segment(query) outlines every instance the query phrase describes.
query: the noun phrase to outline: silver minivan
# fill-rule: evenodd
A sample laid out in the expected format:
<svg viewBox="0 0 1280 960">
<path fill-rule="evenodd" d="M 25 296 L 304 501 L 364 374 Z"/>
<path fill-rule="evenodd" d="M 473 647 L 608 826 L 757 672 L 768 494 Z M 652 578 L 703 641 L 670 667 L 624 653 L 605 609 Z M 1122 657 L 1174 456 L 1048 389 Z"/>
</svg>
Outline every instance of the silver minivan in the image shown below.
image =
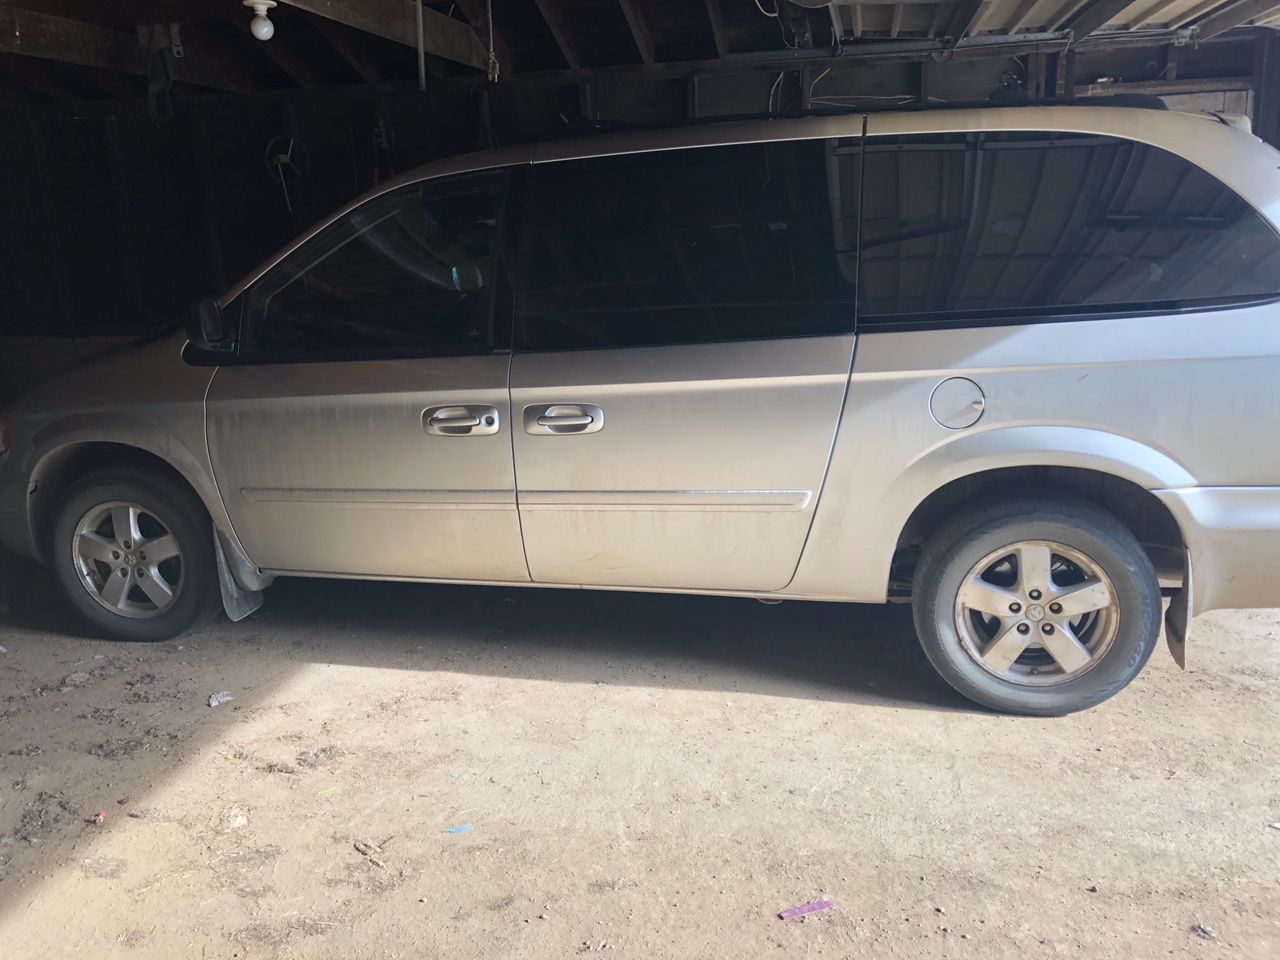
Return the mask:
<svg viewBox="0 0 1280 960">
<path fill-rule="evenodd" d="M 253 611 L 274 576 L 346 577 L 692 593 L 825 601 L 911 600 L 921 645 L 944 678 L 967 697 L 1001 711 L 1056 715 L 1097 704 L 1129 683 L 1154 651 L 1164 615 L 1169 646 L 1181 661 L 1190 617 L 1212 608 L 1280 605 L 1280 444 L 1273 442 L 1280 382 L 1280 153 L 1217 117 L 1118 107 L 1040 106 L 904 112 L 713 124 L 502 149 L 430 164 L 356 201 L 200 311 L 186 336 L 122 348 L 80 366 L 10 404 L 0 425 L 0 541 L 52 565 L 71 602 L 97 630 L 118 638 L 159 641 L 190 627 L 217 589 L 233 619 Z"/>
</svg>

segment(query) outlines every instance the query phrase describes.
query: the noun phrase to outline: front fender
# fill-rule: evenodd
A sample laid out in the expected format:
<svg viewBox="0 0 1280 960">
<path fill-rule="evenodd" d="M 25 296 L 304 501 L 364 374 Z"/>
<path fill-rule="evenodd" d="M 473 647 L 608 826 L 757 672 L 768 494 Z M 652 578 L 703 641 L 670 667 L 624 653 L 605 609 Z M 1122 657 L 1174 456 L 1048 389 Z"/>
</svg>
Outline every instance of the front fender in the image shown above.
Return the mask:
<svg viewBox="0 0 1280 960">
<path fill-rule="evenodd" d="M 110 443 L 149 453 L 175 469 L 196 492 L 217 528 L 235 537 L 212 475 L 205 447 L 202 403 L 172 405 L 166 410 L 167 422 L 162 423 L 128 412 L 101 412 L 79 413 L 56 417 L 41 425 L 30 437 L 29 445 L 23 453 L 20 469 L 28 481 L 27 521 L 30 527 L 33 543 L 37 543 L 35 498 L 41 485 L 63 457 L 84 444 Z"/>
</svg>

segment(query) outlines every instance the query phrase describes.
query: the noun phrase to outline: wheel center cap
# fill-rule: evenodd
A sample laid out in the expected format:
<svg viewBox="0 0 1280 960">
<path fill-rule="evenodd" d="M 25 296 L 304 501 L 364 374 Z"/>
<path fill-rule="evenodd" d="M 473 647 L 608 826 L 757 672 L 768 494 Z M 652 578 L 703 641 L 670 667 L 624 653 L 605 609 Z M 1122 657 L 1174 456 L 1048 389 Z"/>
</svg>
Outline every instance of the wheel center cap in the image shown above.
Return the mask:
<svg viewBox="0 0 1280 960">
<path fill-rule="evenodd" d="M 135 555 L 131 553 L 126 553 L 124 559 L 126 565 L 132 567 L 137 565 L 137 559 Z"/>
<path fill-rule="evenodd" d="M 1034 603 L 1027 606 L 1025 612 L 1028 619 L 1034 622 L 1038 622 L 1044 619 L 1045 615 L 1045 609 L 1042 604 Z"/>
</svg>

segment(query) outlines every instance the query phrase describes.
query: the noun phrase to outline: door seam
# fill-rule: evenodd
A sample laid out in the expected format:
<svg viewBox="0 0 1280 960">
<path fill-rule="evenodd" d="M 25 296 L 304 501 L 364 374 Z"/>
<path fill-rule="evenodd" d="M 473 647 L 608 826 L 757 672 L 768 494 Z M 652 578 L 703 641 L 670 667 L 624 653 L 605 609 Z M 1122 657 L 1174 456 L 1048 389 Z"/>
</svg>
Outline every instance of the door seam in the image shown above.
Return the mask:
<svg viewBox="0 0 1280 960">
<path fill-rule="evenodd" d="M 516 514 L 522 554 L 526 570 L 530 583 L 534 582 L 528 558 L 523 523 L 520 500 L 520 485 L 518 475 L 518 464 L 516 459 L 515 438 L 516 423 L 514 417 L 514 401 L 512 391 L 512 372 L 515 354 L 513 350 L 508 356 L 507 387 L 509 436 L 512 458 L 513 482 L 516 510 Z"/>
</svg>

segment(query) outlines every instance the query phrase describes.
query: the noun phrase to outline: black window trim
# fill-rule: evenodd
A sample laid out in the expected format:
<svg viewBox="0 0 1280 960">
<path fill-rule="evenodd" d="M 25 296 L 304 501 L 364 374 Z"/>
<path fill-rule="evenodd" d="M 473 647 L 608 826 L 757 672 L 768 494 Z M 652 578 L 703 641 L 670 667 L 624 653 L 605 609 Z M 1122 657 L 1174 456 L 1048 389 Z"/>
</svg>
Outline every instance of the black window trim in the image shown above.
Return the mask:
<svg viewBox="0 0 1280 960">
<path fill-rule="evenodd" d="M 1268 295 L 1247 295 L 1172 301 L 1137 301 L 1121 304 L 1066 305 L 1049 307 L 997 308 L 981 310 L 918 312 L 897 314 L 863 314 L 861 274 L 863 243 L 863 213 L 862 196 L 865 192 L 867 163 L 860 167 L 860 201 L 858 211 L 858 300 L 855 312 L 855 334 L 861 336 L 866 334 L 1031 325 L 1046 323 L 1073 322 L 1224 311 L 1280 303 L 1280 290 Z M 864 124 L 861 154 L 899 150 L 899 145 L 873 143 L 879 138 L 957 135 L 970 136 L 994 133 L 1041 135 L 1046 138 L 1035 145 L 1078 141 L 1072 131 L 1032 129 L 1010 130 L 971 130 L 868 133 Z M 1265 223 L 1280 242 L 1280 229 L 1251 202 L 1211 171 L 1166 147 L 1133 138 L 1113 134 L 1097 135 L 1079 134 L 1078 139 L 1083 142 L 1102 139 L 1150 147 L 1165 152 L 1200 171 L 1227 190 Z M 971 145 L 967 142 L 938 146 L 942 149 L 969 149 Z M 1016 148 L 1016 144 L 996 140 L 994 149 Z"/>
<path fill-rule="evenodd" d="M 860 317 L 859 336 L 896 332 L 929 331 L 1105 320 L 1225 311 L 1280 303 L 1280 292 L 1270 295 L 1250 295 L 1194 300 L 1139 302 L 1123 305 L 1085 305 L 1076 307 L 1066 306 L 1049 310 L 1042 308 L 1013 308 L 997 310 L 932 313 L 867 315 Z"/>
<path fill-rule="evenodd" d="M 223 312 L 233 314 L 237 333 L 235 353 L 215 355 L 213 362 L 220 366 L 265 366 L 289 364 L 340 363 L 367 361 L 506 355 L 511 353 L 513 309 L 504 323 L 498 312 L 503 305 L 510 307 L 514 300 L 511 279 L 506 269 L 506 259 L 509 249 L 507 232 L 519 221 L 512 211 L 522 194 L 523 173 L 528 164 L 514 164 L 509 166 L 489 168 L 414 181 L 376 194 L 308 238 L 256 278 Z M 490 350 L 404 348 L 400 349 L 377 348 L 345 350 L 340 357 L 309 354 L 275 356 L 246 354 L 244 348 L 248 314 L 247 305 L 250 293 L 290 258 L 299 253 L 332 226 L 342 222 L 367 205 L 402 192 L 440 189 L 446 191 L 468 182 L 484 185 L 488 181 L 500 191 L 494 248 L 494 282 L 489 305 L 494 342 Z"/>
</svg>

